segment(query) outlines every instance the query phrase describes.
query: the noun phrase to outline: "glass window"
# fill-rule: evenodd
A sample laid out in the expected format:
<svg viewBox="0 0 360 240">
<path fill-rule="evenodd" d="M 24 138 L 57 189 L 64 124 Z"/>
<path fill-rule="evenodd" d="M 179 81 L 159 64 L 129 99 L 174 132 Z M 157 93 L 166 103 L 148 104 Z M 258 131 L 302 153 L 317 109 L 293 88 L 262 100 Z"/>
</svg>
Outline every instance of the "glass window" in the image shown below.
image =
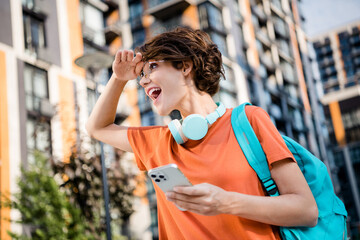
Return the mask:
<svg viewBox="0 0 360 240">
<path fill-rule="evenodd" d="M 148 1 L 149 7 L 150 8 L 151 8 L 161 4 L 167 1 L 170 1 L 168 0 L 150 0 Z"/>
<path fill-rule="evenodd" d="M 50 157 L 51 153 L 51 133 L 50 122 L 45 120 L 36 120 L 35 118 L 29 117 L 28 118 L 26 124 L 27 145 L 28 151 L 28 161 L 32 162 L 34 151 L 36 150 L 40 151 L 46 157 Z"/>
<path fill-rule="evenodd" d="M 224 36 L 213 31 L 209 34 L 212 40 L 218 47 L 218 48 L 223 55 L 228 56 L 227 45 L 225 36 Z"/>
<path fill-rule="evenodd" d="M 208 19 L 210 27 L 219 31 L 223 32 L 224 30 L 224 28 L 222 14 L 221 10 L 213 5 L 214 4 L 207 4 L 208 15 Z"/>
<path fill-rule="evenodd" d="M 44 20 L 42 19 L 37 18 L 25 12 L 23 12 L 24 37 L 25 49 L 30 52 L 33 53 L 38 53 L 38 50 L 42 48 L 46 47 L 45 37 L 45 33 Z"/>
<path fill-rule="evenodd" d="M 218 93 L 212 98 L 216 101 L 219 101 L 223 103 L 226 107 L 232 108 L 237 106 L 238 105 L 237 101 L 236 96 L 235 94 L 230 92 L 223 89 L 220 89 L 219 93 Z"/>
<path fill-rule="evenodd" d="M 29 9 L 33 9 L 34 5 L 34 0 L 22 0 L 22 5 L 27 8 Z"/>
<path fill-rule="evenodd" d="M 142 16 L 143 10 L 143 6 L 141 2 L 141 1 L 133 3 L 132 2 L 129 6 L 130 16 L 131 19 Z"/>
<path fill-rule="evenodd" d="M 104 21 L 103 14 L 100 10 L 91 5 L 84 2 L 80 2 L 79 12 L 80 18 L 82 25 L 82 29 L 83 37 L 93 42 L 98 45 L 102 46 L 105 45 L 104 25 Z"/>
<path fill-rule="evenodd" d="M 224 67 L 225 75 L 225 79 L 221 78 L 220 84 L 221 86 L 229 91 L 236 91 L 235 82 L 235 78 L 234 74 L 233 69 L 224 64 L 223 67 Z"/>
<path fill-rule="evenodd" d="M 140 2 L 135 2 L 130 4 L 129 7 L 130 15 L 130 19 L 129 19 L 131 26 L 132 29 L 137 29 L 142 27 L 142 22 L 143 6 L 141 2 L 139 1 Z"/>
<path fill-rule="evenodd" d="M 37 68 L 26 64 L 24 70 L 24 79 L 26 106 L 27 110 L 34 111 L 40 111 L 40 104 L 43 99 L 49 99 L 48 90 L 47 75 L 46 71 Z"/>
<path fill-rule="evenodd" d="M 141 30 L 136 31 L 131 34 L 133 34 L 132 38 L 133 36 L 133 48 L 134 48 L 141 45 L 145 42 L 146 37 L 145 32 L 142 28 Z"/>
</svg>

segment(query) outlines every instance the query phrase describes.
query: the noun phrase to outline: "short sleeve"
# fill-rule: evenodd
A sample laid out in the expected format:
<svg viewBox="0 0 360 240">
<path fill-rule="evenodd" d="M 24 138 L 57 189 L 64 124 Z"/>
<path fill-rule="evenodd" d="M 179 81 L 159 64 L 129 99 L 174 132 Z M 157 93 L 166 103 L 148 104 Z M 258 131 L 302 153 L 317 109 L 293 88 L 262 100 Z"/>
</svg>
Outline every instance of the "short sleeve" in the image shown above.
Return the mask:
<svg viewBox="0 0 360 240">
<path fill-rule="evenodd" d="M 149 162 L 153 157 L 154 154 L 163 140 L 164 142 L 165 130 L 167 128 L 160 126 L 151 126 L 147 127 L 132 127 L 128 128 L 128 132 L 127 133 L 129 142 L 131 146 L 134 153 L 136 162 L 140 170 L 144 171 L 149 168 Z"/>
<path fill-rule="evenodd" d="M 252 126 L 254 131 L 257 136 L 260 143 L 267 157 L 270 169 L 271 169 L 271 166 L 274 162 L 286 159 L 291 159 L 296 162 L 293 155 L 287 147 L 282 137 L 266 112 L 266 111 L 259 107 L 248 106 L 250 107 L 246 107 L 246 113 L 249 119 L 249 121 Z"/>
</svg>

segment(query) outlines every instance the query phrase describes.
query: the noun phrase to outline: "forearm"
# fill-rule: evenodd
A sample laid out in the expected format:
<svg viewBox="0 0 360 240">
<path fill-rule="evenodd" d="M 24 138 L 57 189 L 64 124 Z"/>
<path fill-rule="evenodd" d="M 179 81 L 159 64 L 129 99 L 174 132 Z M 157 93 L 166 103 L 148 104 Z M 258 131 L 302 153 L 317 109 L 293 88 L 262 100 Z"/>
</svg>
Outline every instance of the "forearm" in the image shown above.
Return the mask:
<svg viewBox="0 0 360 240">
<path fill-rule="evenodd" d="M 299 195 L 293 194 L 289 194 L 273 197 L 255 196 L 232 192 L 227 192 L 225 195 L 221 211 L 226 214 L 230 214 L 257 221 L 273 225 L 282 226 L 315 226 L 318 212 L 316 206 Z"/>
<path fill-rule="evenodd" d="M 113 74 L 107 84 L 103 92 L 102 92 L 93 109 L 86 124 L 86 128 L 89 134 L 93 135 L 96 130 L 101 129 L 113 123 L 115 119 L 118 102 L 120 97 L 127 82 L 128 81 L 121 81 L 117 79 L 114 74 Z"/>
</svg>

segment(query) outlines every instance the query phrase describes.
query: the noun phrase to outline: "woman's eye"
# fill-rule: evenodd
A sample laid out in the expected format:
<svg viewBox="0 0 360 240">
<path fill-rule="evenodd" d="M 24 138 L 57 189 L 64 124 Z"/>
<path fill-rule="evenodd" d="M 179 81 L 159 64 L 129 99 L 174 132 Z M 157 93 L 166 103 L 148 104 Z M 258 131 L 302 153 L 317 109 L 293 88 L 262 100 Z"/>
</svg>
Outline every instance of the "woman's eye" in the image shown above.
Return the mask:
<svg viewBox="0 0 360 240">
<path fill-rule="evenodd" d="M 142 70 L 140 73 L 140 77 L 143 78 L 144 76 L 144 72 Z"/>
<path fill-rule="evenodd" d="M 156 63 L 150 63 L 149 65 L 149 69 L 152 70 L 157 68 L 158 64 Z"/>
</svg>

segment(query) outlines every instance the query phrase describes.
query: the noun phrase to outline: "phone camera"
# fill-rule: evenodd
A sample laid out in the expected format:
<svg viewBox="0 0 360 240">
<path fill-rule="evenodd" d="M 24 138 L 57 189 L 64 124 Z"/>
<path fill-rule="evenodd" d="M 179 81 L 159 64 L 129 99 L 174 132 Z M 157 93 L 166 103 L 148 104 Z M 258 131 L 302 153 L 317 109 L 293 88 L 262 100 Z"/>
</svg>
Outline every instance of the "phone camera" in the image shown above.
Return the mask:
<svg viewBox="0 0 360 240">
<path fill-rule="evenodd" d="M 166 177 L 163 175 L 159 175 L 159 179 L 160 178 L 164 179 Z"/>
<path fill-rule="evenodd" d="M 158 179 L 155 179 L 155 182 L 160 182 L 162 180 Z"/>
<path fill-rule="evenodd" d="M 156 178 L 156 175 L 154 174 L 151 175 L 152 178 Z"/>
</svg>

